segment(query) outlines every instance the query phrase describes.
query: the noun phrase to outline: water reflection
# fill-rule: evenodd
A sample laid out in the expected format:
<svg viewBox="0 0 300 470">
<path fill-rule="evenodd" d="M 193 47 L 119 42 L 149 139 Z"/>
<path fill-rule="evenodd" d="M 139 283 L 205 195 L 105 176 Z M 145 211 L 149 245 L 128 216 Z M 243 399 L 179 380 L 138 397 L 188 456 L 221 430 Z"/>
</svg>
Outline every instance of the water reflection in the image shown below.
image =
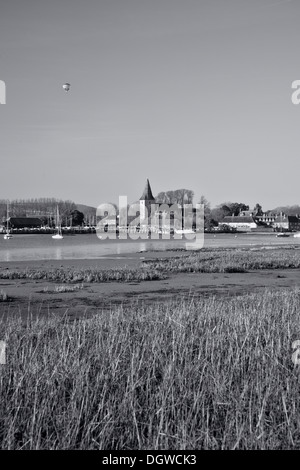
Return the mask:
<svg viewBox="0 0 300 470">
<path fill-rule="evenodd" d="M 70 237 L 66 237 L 58 243 L 45 235 L 17 235 L 8 242 L 0 238 L 0 261 L 18 261 L 41 260 L 86 259 L 98 259 L 107 255 L 115 257 L 124 255 L 130 253 L 135 253 L 147 251 L 154 251 L 180 248 L 195 249 L 199 249 L 203 247 L 202 237 L 198 238 L 194 241 L 180 240 L 139 240 L 135 241 L 131 240 L 100 240 L 94 234 L 90 235 L 79 235 Z M 278 238 L 273 235 L 255 235 L 239 234 L 237 238 L 231 234 L 207 234 L 204 239 L 204 247 L 227 247 L 256 246 L 295 245 L 299 246 L 300 240 L 292 237 L 284 239 Z"/>
<path fill-rule="evenodd" d="M 61 260 L 63 259 L 62 254 L 62 249 L 61 247 L 57 247 L 55 251 L 55 259 L 57 260 Z"/>
</svg>

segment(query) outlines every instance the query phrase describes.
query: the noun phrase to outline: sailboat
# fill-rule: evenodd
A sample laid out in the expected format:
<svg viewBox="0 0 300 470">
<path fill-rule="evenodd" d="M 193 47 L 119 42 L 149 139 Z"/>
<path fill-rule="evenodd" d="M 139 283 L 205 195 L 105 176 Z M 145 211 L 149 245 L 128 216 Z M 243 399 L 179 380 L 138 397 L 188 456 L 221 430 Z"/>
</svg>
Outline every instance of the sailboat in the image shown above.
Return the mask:
<svg viewBox="0 0 300 470">
<path fill-rule="evenodd" d="M 54 236 L 53 234 L 52 237 L 54 239 L 63 239 L 63 235 L 62 234 L 60 221 L 59 216 L 59 210 L 57 205 L 56 226 L 57 224 L 57 232 Z"/>
<path fill-rule="evenodd" d="M 9 206 L 7 202 L 7 217 L 6 230 L 6 234 L 4 235 L 4 239 L 7 240 L 12 238 L 13 237 L 9 230 Z"/>
</svg>

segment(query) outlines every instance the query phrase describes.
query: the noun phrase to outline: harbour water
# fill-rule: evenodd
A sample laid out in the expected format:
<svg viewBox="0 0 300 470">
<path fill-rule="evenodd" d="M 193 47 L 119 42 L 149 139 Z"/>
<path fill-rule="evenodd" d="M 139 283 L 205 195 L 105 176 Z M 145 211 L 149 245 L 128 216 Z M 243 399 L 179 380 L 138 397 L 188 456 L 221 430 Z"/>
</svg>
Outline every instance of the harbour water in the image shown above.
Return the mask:
<svg viewBox="0 0 300 470">
<path fill-rule="evenodd" d="M 186 248 L 187 240 L 139 240 L 101 240 L 94 234 L 83 234 L 71 236 L 64 236 L 64 240 L 53 240 L 51 235 L 23 234 L 16 234 L 9 240 L 4 240 L 2 235 L 0 238 L 0 262 L 21 261 L 55 260 L 80 259 L 100 259 L 107 256 L 116 258 L 129 253 L 135 253 L 145 251 L 158 251 L 182 248 Z M 209 248 L 254 246 L 268 246 L 273 247 L 283 245 L 300 247 L 300 238 L 295 238 L 291 236 L 287 238 L 280 238 L 273 234 L 240 234 L 236 235 L 232 234 L 205 234 L 203 248 Z M 193 242 L 189 240 L 188 244 L 191 249 L 193 246 Z"/>
</svg>

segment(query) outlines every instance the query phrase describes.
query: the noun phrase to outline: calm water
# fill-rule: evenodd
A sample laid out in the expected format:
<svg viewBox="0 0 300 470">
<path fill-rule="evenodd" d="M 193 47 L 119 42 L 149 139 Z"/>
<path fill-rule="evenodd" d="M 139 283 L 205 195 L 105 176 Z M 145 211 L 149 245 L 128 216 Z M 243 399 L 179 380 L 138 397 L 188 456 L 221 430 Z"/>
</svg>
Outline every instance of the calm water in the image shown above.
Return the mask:
<svg viewBox="0 0 300 470">
<path fill-rule="evenodd" d="M 186 240 L 136 240 L 138 241 L 126 240 L 122 241 L 116 240 L 99 240 L 95 234 L 83 234 L 71 236 L 66 235 L 63 240 L 53 240 L 50 235 L 28 235 L 21 234 L 15 236 L 9 240 L 4 240 L 2 234 L 0 237 L 0 261 L 19 261 L 42 260 L 85 259 L 97 259 L 108 256 L 117 258 L 128 253 L 134 253 L 147 250 L 164 250 L 174 248 L 186 248 Z M 270 246 L 283 245 L 295 245 L 300 247 L 300 238 L 295 238 L 292 236 L 288 238 L 278 238 L 273 234 L 240 234 L 236 236 L 232 234 L 205 234 L 204 248 L 217 247 L 234 247 L 262 245 Z M 192 242 L 189 242 L 189 247 L 193 246 Z"/>
</svg>

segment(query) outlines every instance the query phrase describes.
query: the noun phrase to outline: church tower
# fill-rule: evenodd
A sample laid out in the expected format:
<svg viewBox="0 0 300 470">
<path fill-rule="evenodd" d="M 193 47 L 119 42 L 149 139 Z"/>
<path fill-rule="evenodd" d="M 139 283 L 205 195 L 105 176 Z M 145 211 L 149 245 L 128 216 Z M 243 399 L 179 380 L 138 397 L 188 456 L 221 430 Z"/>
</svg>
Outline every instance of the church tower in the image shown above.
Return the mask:
<svg viewBox="0 0 300 470">
<path fill-rule="evenodd" d="M 155 199 L 153 196 L 149 181 L 147 178 L 146 186 L 140 199 L 140 218 L 143 222 L 146 218 L 146 209 L 145 211 L 146 208 L 148 212 L 147 214 L 149 218 L 151 215 L 151 204 L 155 204 Z"/>
</svg>

